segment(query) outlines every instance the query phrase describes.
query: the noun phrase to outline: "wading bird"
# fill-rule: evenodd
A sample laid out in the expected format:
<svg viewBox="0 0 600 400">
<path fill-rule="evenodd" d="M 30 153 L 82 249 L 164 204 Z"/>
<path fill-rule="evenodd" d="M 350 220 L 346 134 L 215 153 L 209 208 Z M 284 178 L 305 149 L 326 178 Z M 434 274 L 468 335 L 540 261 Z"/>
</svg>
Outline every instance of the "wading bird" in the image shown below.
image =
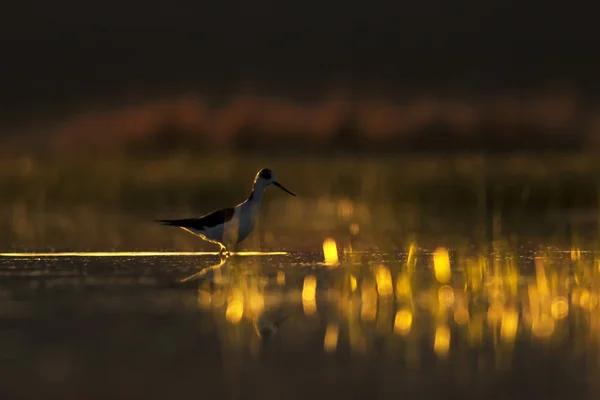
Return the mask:
<svg viewBox="0 0 600 400">
<path fill-rule="evenodd" d="M 261 169 L 256 175 L 251 193 L 246 200 L 234 207 L 216 210 L 199 217 L 170 220 L 157 220 L 162 224 L 181 228 L 205 240 L 220 246 L 219 256 L 230 256 L 227 245 L 234 245 L 244 240 L 253 230 L 265 189 L 272 184 L 293 196 L 297 196 L 282 186 L 276 179 L 273 171 L 269 169 Z"/>
</svg>

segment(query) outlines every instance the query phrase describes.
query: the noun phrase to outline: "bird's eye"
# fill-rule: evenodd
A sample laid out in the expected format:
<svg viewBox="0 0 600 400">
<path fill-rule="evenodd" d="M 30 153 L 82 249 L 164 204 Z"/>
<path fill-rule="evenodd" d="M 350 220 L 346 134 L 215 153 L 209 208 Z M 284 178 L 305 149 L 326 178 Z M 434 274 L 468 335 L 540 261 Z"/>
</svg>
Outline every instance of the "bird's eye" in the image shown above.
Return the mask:
<svg viewBox="0 0 600 400">
<path fill-rule="evenodd" d="M 261 172 L 261 177 L 267 180 L 271 179 L 272 175 L 270 170 L 268 169 L 266 169 Z"/>
</svg>

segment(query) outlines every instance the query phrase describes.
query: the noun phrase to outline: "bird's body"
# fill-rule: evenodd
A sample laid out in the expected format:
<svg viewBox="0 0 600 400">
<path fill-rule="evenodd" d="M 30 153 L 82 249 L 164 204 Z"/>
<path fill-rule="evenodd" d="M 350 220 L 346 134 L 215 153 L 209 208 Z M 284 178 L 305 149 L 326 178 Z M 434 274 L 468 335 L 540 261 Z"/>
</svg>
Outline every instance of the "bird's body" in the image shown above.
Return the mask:
<svg viewBox="0 0 600 400">
<path fill-rule="evenodd" d="M 296 196 L 279 184 L 275 179 L 274 173 L 268 169 L 262 169 L 256 176 L 252 191 L 246 200 L 234 207 L 219 209 L 198 217 L 182 219 L 168 220 L 158 220 L 165 225 L 179 227 L 205 240 L 219 245 L 222 248 L 220 254 L 228 253 L 227 247 L 239 243 L 245 239 L 250 235 L 254 228 L 265 189 L 268 185 L 273 184 L 292 195 Z"/>
</svg>

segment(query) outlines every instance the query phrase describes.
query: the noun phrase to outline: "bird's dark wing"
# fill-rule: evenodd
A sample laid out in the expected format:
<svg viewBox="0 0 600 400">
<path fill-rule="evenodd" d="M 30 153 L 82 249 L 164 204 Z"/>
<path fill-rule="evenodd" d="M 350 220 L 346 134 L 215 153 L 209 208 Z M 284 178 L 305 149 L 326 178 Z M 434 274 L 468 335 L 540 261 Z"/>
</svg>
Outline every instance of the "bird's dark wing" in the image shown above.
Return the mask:
<svg viewBox="0 0 600 400">
<path fill-rule="evenodd" d="M 235 212 L 235 208 L 226 208 L 213 211 L 202 216 L 193 218 L 170 220 L 158 220 L 155 222 L 159 222 L 165 225 L 196 229 L 197 230 L 201 230 L 208 227 L 209 228 L 230 221 L 233 217 Z"/>
</svg>

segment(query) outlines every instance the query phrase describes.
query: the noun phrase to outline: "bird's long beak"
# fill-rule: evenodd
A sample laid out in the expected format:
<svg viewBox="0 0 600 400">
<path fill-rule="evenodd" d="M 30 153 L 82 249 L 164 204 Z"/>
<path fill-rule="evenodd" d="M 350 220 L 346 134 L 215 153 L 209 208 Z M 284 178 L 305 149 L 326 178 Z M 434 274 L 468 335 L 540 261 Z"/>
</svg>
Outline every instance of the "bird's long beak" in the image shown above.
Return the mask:
<svg viewBox="0 0 600 400">
<path fill-rule="evenodd" d="M 275 181 L 276 182 L 273 182 L 274 185 L 283 190 L 289 194 L 293 196 L 297 196 L 296 195 L 284 187 L 279 183 Z"/>
</svg>

